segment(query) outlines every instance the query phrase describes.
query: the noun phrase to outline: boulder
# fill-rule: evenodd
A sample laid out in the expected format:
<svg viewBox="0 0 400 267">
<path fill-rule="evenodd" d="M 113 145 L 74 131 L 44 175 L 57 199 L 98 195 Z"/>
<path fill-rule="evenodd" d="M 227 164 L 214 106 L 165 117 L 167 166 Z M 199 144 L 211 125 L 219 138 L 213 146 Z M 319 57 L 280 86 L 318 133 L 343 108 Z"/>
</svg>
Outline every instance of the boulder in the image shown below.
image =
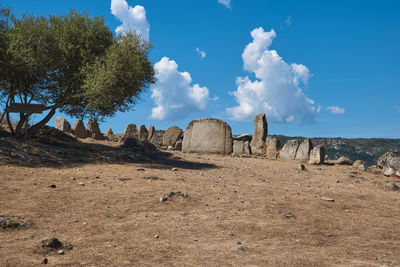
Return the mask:
<svg viewBox="0 0 400 267">
<path fill-rule="evenodd" d="M 400 168 L 400 157 L 399 157 L 395 154 L 391 152 L 388 152 L 386 153 L 378 159 L 377 165 L 382 168 L 388 167 L 386 168 L 391 168 L 394 170 L 399 170 Z"/>
<path fill-rule="evenodd" d="M 325 155 L 325 149 L 323 145 L 319 145 L 315 147 L 310 151 L 310 156 L 309 163 L 312 164 L 323 164 L 326 158 Z"/>
<path fill-rule="evenodd" d="M 65 119 L 61 117 L 57 117 L 56 120 L 56 127 L 57 129 L 62 131 L 65 132 L 71 132 L 71 126 L 69 122 Z"/>
<path fill-rule="evenodd" d="M 137 129 L 136 124 L 129 124 L 126 128 L 124 132 L 124 134 L 122 139 L 123 141 L 129 138 L 136 139 L 138 139 L 138 133 Z"/>
<path fill-rule="evenodd" d="M 244 153 L 244 141 L 233 140 L 233 154 L 234 156 L 238 156 Z"/>
<path fill-rule="evenodd" d="M 98 122 L 95 120 L 88 120 L 87 125 L 87 130 L 89 134 L 90 137 L 97 140 L 104 140 L 104 137 L 99 128 Z"/>
<path fill-rule="evenodd" d="M 155 130 L 151 140 L 151 143 L 157 147 L 161 147 L 162 146 L 163 138 L 165 131 L 163 130 Z"/>
<path fill-rule="evenodd" d="M 303 162 L 309 161 L 310 157 L 310 151 L 312 150 L 312 146 L 313 147 L 310 139 L 306 138 L 299 146 L 299 147 L 296 154 L 295 159 L 301 161 L 305 161 Z"/>
<path fill-rule="evenodd" d="M 176 126 L 174 126 L 167 129 L 163 136 L 162 146 L 166 147 L 171 146 L 173 146 L 174 147 L 176 143 L 181 137 L 183 134 L 183 130 Z"/>
<path fill-rule="evenodd" d="M 360 165 L 356 168 L 360 171 L 366 171 L 367 170 L 366 165 L 362 165 L 364 164 Z"/>
<path fill-rule="evenodd" d="M 145 126 L 146 125 L 141 125 L 139 128 L 138 136 L 138 140 L 142 142 L 147 142 L 148 140 L 148 135 L 149 135 L 147 130 Z"/>
<path fill-rule="evenodd" d="M 366 166 L 366 163 L 364 161 L 360 160 L 356 160 L 353 164 L 352 166 L 355 168 L 360 168 L 358 167 L 362 165 Z"/>
<path fill-rule="evenodd" d="M 79 138 L 83 139 L 88 137 L 89 135 L 86 129 L 82 120 L 77 120 L 72 128 L 72 133 L 78 138 Z"/>
<path fill-rule="evenodd" d="M 251 146 L 249 141 L 245 141 L 244 144 L 244 148 L 243 146 L 244 152 L 246 155 L 250 155 L 252 154 L 251 150 Z"/>
<path fill-rule="evenodd" d="M 299 145 L 299 141 L 297 140 L 288 140 L 285 144 L 280 152 L 280 159 L 285 160 L 291 160 L 295 159 L 296 155 Z"/>
<path fill-rule="evenodd" d="M 384 167 L 383 170 L 383 174 L 386 176 L 390 176 L 394 174 L 395 173 L 393 169 L 389 167 Z"/>
<path fill-rule="evenodd" d="M 251 142 L 252 138 L 252 135 L 247 133 L 248 134 L 244 134 L 237 136 L 233 137 L 233 140 L 244 141 L 244 142 L 247 141 Z"/>
<path fill-rule="evenodd" d="M 395 174 L 396 176 L 400 178 L 400 170 L 398 170 Z"/>
<path fill-rule="evenodd" d="M 105 136 L 106 139 L 110 141 L 114 141 L 114 134 L 111 128 L 109 128 L 106 132 L 104 136 Z"/>
<path fill-rule="evenodd" d="M 151 142 L 153 135 L 155 131 L 155 127 L 152 125 L 151 125 L 148 130 L 148 141 Z"/>
<path fill-rule="evenodd" d="M 266 140 L 266 154 L 268 159 L 277 159 L 279 155 L 279 152 L 281 148 L 281 144 L 279 140 L 276 138 L 269 136 L 268 136 Z"/>
<path fill-rule="evenodd" d="M 253 154 L 260 155 L 265 154 L 266 152 L 265 142 L 268 134 L 268 128 L 265 113 L 260 113 L 255 116 L 254 123 L 254 133 L 251 142 L 251 150 Z"/>
<path fill-rule="evenodd" d="M 231 127 L 225 122 L 221 120 L 212 118 L 205 118 L 191 121 L 188 125 L 185 132 L 183 142 L 182 151 L 188 153 L 208 153 L 225 154 L 227 155 L 232 153 L 233 149 L 233 144 Z"/>
<path fill-rule="evenodd" d="M 339 158 L 335 161 L 335 165 L 351 165 L 354 163 L 347 157 L 343 156 Z"/>
</svg>

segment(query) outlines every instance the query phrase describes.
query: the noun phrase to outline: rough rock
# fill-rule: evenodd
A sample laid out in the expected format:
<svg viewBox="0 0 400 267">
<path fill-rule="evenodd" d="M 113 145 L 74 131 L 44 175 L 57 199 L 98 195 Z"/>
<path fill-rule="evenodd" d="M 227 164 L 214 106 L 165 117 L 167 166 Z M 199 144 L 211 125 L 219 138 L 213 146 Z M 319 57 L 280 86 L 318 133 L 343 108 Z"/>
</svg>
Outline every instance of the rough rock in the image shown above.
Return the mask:
<svg viewBox="0 0 400 267">
<path fill-rule="evenodd" d="M 399 157 L 395 154 L 391 152 L 388 152 L 386 153 L 378 159 L 377 164 L 379 166 L 382 168 L 388 167 L 386 168 L 391 168 L 394 170 L 399 170 L 400 168 L 400 157 Z"/>
<path fill-rule="evenodd" d="M 170 200 L 173 195 L 176 195 L 181 196 L 185 198 L 189 197 L 188 196 L 186 193 L 179 191 L 175 191 L 177 192 L 169 192 L 164 195 L 161 198 L 160 196 L 160 201 L 163 202 Z"/>
<path fill-rule="evenodd" d="M 244 152 L 246 155 L 250 155 L 252 154 L 251 150 L 251 146 L 250 141 L 245 141 L 244 144 Z"/>
<path fill-rule="evenodd" d="M 20 228 L 26 226 L 24 222 L 20 221 L 16 221 L 15 219 L 8 217 L 0 217 L 0 228 L 6 229 L 10 229 Z"/>
<path fill-rule="evenodd" d="M 177 141 L 175 145 L 175 148 L 173 149 L 180 151 L 182 150 L 182 146 L 183 142 L 181 141 Z"/>
<path fill-rule="evenodd" d="M 217 119 L 209 118 L 204 119 L 199 119 L 191 121 L 188 125 L 185 132 L 183 142 L 182 151 L 189 153 L 209 153 L 224 154 L 228 155 L 232 153 L 233 148 L 232 131 L 230 126 L 225 122 L 221 120 Z"/>
<path fill-rule="evenodd" d="M 138 139 L 138 133 L 136 124 L 129 124 L 126 128 L 124 132 L 124 134 L 122 140 L 125 140 L 129 138 L 136 139 Z"/>
<path fill-rule="evenodd" d="M 360 160 L 356 160 L 353 164 L 352 166 L 355 168 L 359 168 L 360 165 L 362 165 L 366 166 L 366 163 L 364 161 Z"/>
<path fill-rule="evenodd" d="M 155 127 L 152 125 L 151 125 L 148 130 L 148 141 L 151 142 L 153 136 L 155 131 Z"/>
<path fill-rule="evenodd" d="M 266 154 L 268 159 L 277 159 L 279 155 L 279 152 L 281 148 L 281 144 L 279 140 L 276 138 L 268 136 L 266 140 L 266 145 L 267 149 Z"/>
<path fill-rule="evenodd" d="M 88 137 L 89 135 L 87 130 L 86 129 L 82 120 L 77 120 L 72 128 L 72 133 L 77 137 L 83 139 Z"/>
<path fill-rule="evenodd" d="M 343 156 L 339 158 L 335 161 L 335 165 L 352 165 L 353 163 L 350 159 L 344 156 Z"/>
<path fill-rule="evenodd" d="M 71 132 L 71 126 L 69 122 L 65 119 L 61 117 L 57 117 L 56 120 L 56 127 L 57 129 L 62 131 L 65 132 Z"/>
<path fill-rule="evenodd" d="M 151 143 L 157 147 L 161 147 L 162 146 L 163 138 L 165 131 L 163 130 L 155 130 L 151 140 Z"/>
<path fill-rule="evenodd" d="M 390 176 L 394 174 L 394 170 L 392 168 L 388 167 L 384 167 L 383 172 L 384 175 L 386 176 Z"/>
<path fill-rule="evenodd" d="M 238 156 L 244 153 L 244 141 L 233 140 L 233 154 L 234 156 Z"/>
<path fill-rule="evenodd" d="M 98 123 L 96 120 L 88 120 L 87 125 L 87 130 L 89 134 L 90 137 L 97 140 L 104 140 L 104 137 L 100 130 Z"/>
<path fill-rule="evenodd" d="M 366 171 L 367 170 L 366 165 L 362 165 L 364 164 L 360 165 L 356 168 L 361 171 Z"/>
<path fill-rule="evenodd" d="M 173 146 L 174 147 L 176 143 L 181 137 L 183 133 L 182 129 L 176 126 L 174 126 L 167 129 L 163 136 L 162 146 L 166 147 L 171 146 Z"/>
<path fill-rule="evenodd" d="M 299 145 L 299 141 L 297 140 L 288 140 L 285 144 L 280 152 L 280 159 L 285 160 L 290 160 L 295 159 L 296 155 Z"/>
<path fill-rule="evenodd" d="M 234 251 L 243 251 L 249 249 L 245 246 L 241 245 L 233 247 L 229 250 L 233 252 Z"/>
<path fill-rule="evenodd" d="M 149 135 L 147 130 L 145 126 L 146 125 L 141 125 L 139 128 L 138 137 L 139 141 L 143 142 L 147 142 L 148 141 L 148 137 Z"/>
<path fill-rule="evenodd" d="M 51 237 L 44 240 L 42 240 L 42 247 L 46 248 L 45 247 L 57 249 L 61 248 L 64 245 L 58 239 L 54 237 Z"/>
<path fill-rule="evenodd" d="M 400 170 L 398 170 L 395 175 L 398 177 L 400 177 Z"/>
<path fill-rule="evenodd" d="M 310 151 L 311 151 L 313 147 L 310 139 L 306 138 L 299 146 L 298 150 L 297 151 L 295 159 L 301 161 L 309 161 L 310 155 Z"/>
<path fill-rule="evenodd" d="M 108 139 L 106 140 L 113 141 L 114 141 L 114 134 L 111 128 L 109 128 L 106 132 L 104 136 Z"/>
<path fill-rule="evenodd" d="M 315 147 L 310 151 L 310 158 L 309 163 L 312 164 L 323 164 L 326 158 L 325 156 L 326 150 L 325 152 L 325 148 L 323 145 L 319 145 Z"/>
<path fill-rule="evenodd" d="M 399 186 L 397 184 L 392 181 L 386 181 L 385 183 L 385 187 L 390 190 L 393 191 L 397 191 L 399 190 Z"/>
<path fill-rule="evenodd" d="M 253 154 L 258 155 L 266 154 L 265 143 L 268 133 L 268 127 L 265 113 L 260 113 L 255 116 L 254 123 L 254 132 L 251 143 L 251 150 Z"/>
<path fill-rule="evenodd" d="M 233 137 L 233 140 L 243 141 L 247 141 L 251 142 L 252 138 L 252 135 L 247 133 L 245 134 L 244 134 L 237 136 Z"/>
</svg>

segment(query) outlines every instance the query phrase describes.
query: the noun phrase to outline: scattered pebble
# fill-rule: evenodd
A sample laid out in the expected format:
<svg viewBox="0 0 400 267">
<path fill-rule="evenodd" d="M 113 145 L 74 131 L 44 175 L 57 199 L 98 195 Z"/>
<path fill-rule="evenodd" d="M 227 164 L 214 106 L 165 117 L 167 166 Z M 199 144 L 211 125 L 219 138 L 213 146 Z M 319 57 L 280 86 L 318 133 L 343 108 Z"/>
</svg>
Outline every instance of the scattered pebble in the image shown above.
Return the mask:
<svg viewBox="0 0 400 267">
<path fill-rule="evenodd" d="M 306 169 L 306 168 L 302 163 L 301 165 L 300 163 L 299 168 L 301 171 L 305 171 Z"/>
<path fill-rule="evenodd" d="M 177 171 L 179 169 L 177 168 L 172 168 L 171 171 Z"/>
<path fill-rule="evenodd" d="M 392 181 L 386 181 L 385 183 L 385 187 L 390 190 L 393 191 L 397 191 L 399 190 L 399 186 L 397 184 Z"/>
<path fill-rule="evenodd" d="M 232 251 L 243 251 L 249 249 L 247 247 L 240 245 L 238 246 L 233 247 L 229 250 Z"/>
<path fill-rule="evenodd" d="M 293 214 L 285 210 L 281 210 L 278 212 L 282 214 L 286 217 L 284 218 L 295 218 L 297 217 Z"/>
<path fill-rule="evenodd" d="M 79 182 L 80 187 L 81 186 L 85 186 L 86 185 L 82 182 Z"/>
<path fill-rule="evenodd" d="M 46 258 L 45 257 L 41 263 L 43 264 L 47 264 L 48 263 L 48 259 Z"/>
<path fill-rule="evenodd" d="M 54 184 L 52 184 L 48 187 L 52 188 L 56 188 L 56 185 Z"/>
<path fill-rule="evenodd" d="M 161 237 L 159 235 L 155 235 L 155 238 L 159 239 L 157 238 Z"/>
<path fill-rule="evenodd" d="M 64 255 L 65 254 L 63 250 L 58 250 L 58 255 Z"/>
<path fill-rule="evenodd" d="M 165 196 L 160 197 L 160 201 L 163 202 L 168 201 L 166 200 L 170 200 L 170 199 L 173 195 L 177 195 L 181 196 L 185 198 L 189 197 L 188 196 L 186 193 L 179 191 L 175 191 L 177 192 L 169 192 L 164 195 Z"/>
<path fill-rule="evenodd" d="M 62 247 L 63 245 L 63 243 L 58 240 L 58 239 L 54 237 L 49 237 L 51 238 L 48 238 L 44 240 L 42 240 L 42 247 L 45 247 L 57 249 Z"/>
<path fill-rule="evenodd" d="M 137 168 L 137 171 L 145 171 L 145 169 L 143 168 Z"/>
<path fill-rule="evenodd" d="M 334 199 L 333 198 L 321 197 L 321 200 L 330 202 L 334 202 Z"/>
<path fill-rule="evenodd" d="M 229 236 L 233 236 L 234 235 L 232 231 L 229 231 Z"/>
</svg>

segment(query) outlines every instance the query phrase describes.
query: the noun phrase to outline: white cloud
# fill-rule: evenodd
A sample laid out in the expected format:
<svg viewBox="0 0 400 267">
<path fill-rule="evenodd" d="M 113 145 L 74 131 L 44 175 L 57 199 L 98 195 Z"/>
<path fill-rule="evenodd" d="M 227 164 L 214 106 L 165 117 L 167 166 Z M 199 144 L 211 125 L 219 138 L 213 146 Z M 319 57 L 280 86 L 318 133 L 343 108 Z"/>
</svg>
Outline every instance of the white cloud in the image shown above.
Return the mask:
<svg viewBox="0 0 400 267">
<path fill-rule="evenodd" d="M 290 15 L 286 20 L 285 22 L 287 26 L 291 26 L 292 22 L 292 18 Z"/>
<path fill-rule="evenodd" d="M 218 0 L 218 4 L 219 3 L 225 6 L 226 8 L 231 9 L 231 0 Z"/>
<path fill-rule="evenodd" d="M 205 51 L 200 50 L 200 48 L 196 48 L 196 51 L 201 58 L 205 58 L 207 56 Z"/>
<path fill-rule="evenodd" d="M 183 118 L 187 115 L 194 112 L 201 112 L 206 110 L 209 99 L 209 91 L 207 87 L 202 87 L 197 84 L 192 85 L 192 80 L 191 75 L 187 72 L 180 72 L 178 69 L 178 64 L 174 61 L 164 56 L 160 61 L 156 63 L 154 67 L 156 71 L 157 83 L 151 87 L 152 94 L 151 97 L 156 105 L 152 110 L 151 118 L 159 120 L 178 120 Z"/>
<path fill-rule="evenodd" d="M 345 109 L 337 106 L 328 106 L 330 107 L 325 108 L 331 112 L 331 114 L 343 114 L 345 113 Z"/>
<path fill-rule="evenodd" d="M 257 28 L 251 32 L 253 41 L 246 46 L 242 55 L 244 70 L 255 74 L 256 80 L 251 81 L 249 76 L 236 78 L 237 90 L 231 93 L 239 105 L 226 110 L 234 120 L 251 120 L 255 114 L 265 112 L 268 120 L 274 122 L 284 122 L 289 123 L 297 120 L 301 122 L 311 122 L 321 109 L 310 99 L 304 94 L 303 89 L 307 84 L 309 78 L 312 76 L 306 66 L 294 63 L 290 64 L 286 63 L 278 54 L 276 50 L 268 50 L 276 34 L 273 29 L 266 33 L 263 28 Z"/>
<path fill-rule="evenodd" d="M 147 40 L 149 39 L 150 27 L 146 17 L 146 11 L 143 6 L 137 5 L 134 7 L 129 6 L 126 0 L 111 0 L 111 13 L 119 19 L 122 23 L 122 25 L 118 26 L 115 33 L 119 34 L 130 31 L 135 31 L 142 36 L 143 39 Z"/>
</svg>

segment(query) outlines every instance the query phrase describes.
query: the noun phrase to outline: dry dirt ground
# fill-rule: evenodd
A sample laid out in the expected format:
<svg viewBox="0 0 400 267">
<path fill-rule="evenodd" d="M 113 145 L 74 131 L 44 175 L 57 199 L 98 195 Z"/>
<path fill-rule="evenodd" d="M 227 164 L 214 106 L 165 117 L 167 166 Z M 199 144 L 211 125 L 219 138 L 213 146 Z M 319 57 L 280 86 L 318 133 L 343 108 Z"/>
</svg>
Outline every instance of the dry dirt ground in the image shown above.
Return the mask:
<svg viewBox="0 0 400 267">
<path fill-rule="evenodd" d="M 298 162 L 286 162 L 255 158 L 233 158 L 229 156 L 185 154 L 174 151 L 169 162 L 109 164 L 92 163 L 62 167 L 28 167 L 8 165 L 0 165 L 0 217 L 9 216 L 25 222 L 26 226 L 19 229 L 0 229 L 0 266 L 37 266 L 47 257 L 49 265 L 66 266 L 253 266 L 400 266 L 400 192 L 387 189 L 383 183 L 388 180 L 396 180 L 371 171 L 365 172 L 356 171 L 350 166 L 316 166 L 305 164 L 306 171 L 300 170 Z M 40 249 L 41 240 L 56 236 L 65 246 L 72 245 L 73 249 L 64 248 L 65 255 L 58 255 L 56 251 Z M 160 197 L 171 191 L 182 191 L 189 197 L 175 195 L 161 203 Z M 334 198 L 333 203 L 320 198 Z"/>
</svg>

